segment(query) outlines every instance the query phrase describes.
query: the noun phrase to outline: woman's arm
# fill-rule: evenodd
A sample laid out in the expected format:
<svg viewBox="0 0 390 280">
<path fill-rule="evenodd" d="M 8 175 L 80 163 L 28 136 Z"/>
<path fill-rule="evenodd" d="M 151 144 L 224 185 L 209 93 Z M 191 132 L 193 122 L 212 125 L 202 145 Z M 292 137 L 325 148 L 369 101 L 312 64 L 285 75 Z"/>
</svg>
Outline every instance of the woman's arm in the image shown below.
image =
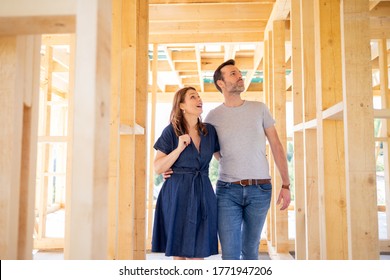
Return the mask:
<svg viewBox="0 0 390 280">
<path fill-rule="evenodd" d="M 179 136 L 179 140 L 178 147 L 170 153 L 166 154 L 160 151 L 157 151 L 156 156 L 154 160 L 154 169 L 157 174 L 160 174 L 168 170 L 173 165 L 180 155 L 183 150 L 190 144 L 191 140 L 190 136 L 187 134 Z"/>
</svg>

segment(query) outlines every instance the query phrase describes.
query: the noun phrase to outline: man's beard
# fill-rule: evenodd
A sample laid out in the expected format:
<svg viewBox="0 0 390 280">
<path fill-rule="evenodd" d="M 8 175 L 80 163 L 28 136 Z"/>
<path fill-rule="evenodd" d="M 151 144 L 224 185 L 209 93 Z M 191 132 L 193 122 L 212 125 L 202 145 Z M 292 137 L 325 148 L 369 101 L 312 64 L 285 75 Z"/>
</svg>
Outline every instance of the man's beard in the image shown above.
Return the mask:
<svg viewBox="0 0 390 280">
<path fill-rule="evenodd" d="M 229 92 L 234 95 L 239 95 L 245 90 L 245 86 L 244 85 L 240 85 L 237 83 L 235 84 L 230 84 Z"/>
</svg>

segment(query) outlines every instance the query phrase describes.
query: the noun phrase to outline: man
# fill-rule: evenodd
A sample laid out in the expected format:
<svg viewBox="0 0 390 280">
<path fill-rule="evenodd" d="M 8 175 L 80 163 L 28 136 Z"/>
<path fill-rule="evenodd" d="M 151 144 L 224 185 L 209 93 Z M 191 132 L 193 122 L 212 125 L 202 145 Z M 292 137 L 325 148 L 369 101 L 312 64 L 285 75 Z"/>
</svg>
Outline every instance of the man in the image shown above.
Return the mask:
<svg viewBox="0 0 390 280">
<path fill-rule="evenodd" d="M 209 112 L 205 120 L 216 128 L 220 144 L 219 173 L 219 178 L 216 191 L 218 203 L 218 227 L 223 259 L 258 259 L 258 248 L 262 229 L 269 209 L 272 189 L 266 152 L 266 138 L 268 139 L 275 162 L 281 176 L 283 184 L 278 197 L 277 204 L 282 203 L 281 211 L 287 209 L 290 203 L 289 177 L 286 156 L 274 125 L 275 122 L 264 103 L 243 100 L 240 95 L 245 89 L 244 82 L 240 71 L 235 65 L 235 60 L 228 60 L 219 66 L 214 73 L 214 82 L 216 87 L 224 96 L 224 103 Z"/>
<path fill-rule="evenodd" d="M 240 95 L 245 89 L 244 82 L 240 71 L 235 65 L 235 60 L 228 60 L 221 64 L 214 73 L 214 82 L 216 87 L 224 96 L 224 103 L 209 112 L 204 121 L 213 125 L 217 132 L 220 145 L 220 152 L 214 155 L 219 161 L 219 177 L 216 190 L 218 209 L 218 231 L 222 249 L 222 260 L 235 260 L 240 259 L 249 260 L 258 259 L 258 249 L 262 230 L 270 205 L 272 188 L 266 152 L 266 139 L 268 139 L 275 162 L 281 176 L 283 184 L 278 197 L 277 204 L 282 203 L 281 210 L 287 209 L 290 203 L 289 177 L 286 156 L 274 125 L 275 121 L 264 103 L 243 100 Z M 168 178 L 170 172 L 166 172 L 163 177 Z"/>
</svg>

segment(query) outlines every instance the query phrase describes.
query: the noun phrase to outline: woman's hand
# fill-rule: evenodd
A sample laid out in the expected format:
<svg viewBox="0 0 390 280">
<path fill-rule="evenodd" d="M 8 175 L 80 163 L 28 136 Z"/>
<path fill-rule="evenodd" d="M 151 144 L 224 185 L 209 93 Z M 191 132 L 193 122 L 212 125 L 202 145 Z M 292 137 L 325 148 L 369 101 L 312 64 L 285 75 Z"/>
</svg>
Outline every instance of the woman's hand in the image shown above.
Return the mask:
<svg viewBox="0 0 390 280">
<path fill-rule="evenodd" d="M 181 153 L 191 142 L 191 139 L 189 135 L 190 134 L 186 134 L 179 136 L 179 139 L 178 148 Z"/>
</svg>

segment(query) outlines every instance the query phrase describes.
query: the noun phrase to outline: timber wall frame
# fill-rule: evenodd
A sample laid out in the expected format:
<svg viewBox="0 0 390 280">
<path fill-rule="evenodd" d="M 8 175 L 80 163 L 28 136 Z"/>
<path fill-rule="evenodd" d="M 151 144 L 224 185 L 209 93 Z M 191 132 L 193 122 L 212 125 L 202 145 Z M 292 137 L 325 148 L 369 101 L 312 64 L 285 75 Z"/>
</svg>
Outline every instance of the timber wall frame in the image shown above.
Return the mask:
<svg viewBox="0 0 390 280">
<path fill-rule="evenodd" d="M 43 0 L 35 1 L 33 9 L 28 1 L 2 1 L 0 16 L 0 48 L 2 85 L 1 92 L 1 123 L 4 128 L 1 133 L 1 174 L 0 259 L 32 259 L 33 236 L 35 216 L 35 183 L 37 147 L 39 78 L 41 35 L 75 33 L 75 60 L 69 63 L 77 66 L 70 70 L 70 85 L 74 84 L 67 97 L 69 104 L 68 158 L 66 199 L 67 203 L 66 212 L 64 251 L 64 259 L 145 259 L 145 227 L 146 137 L 144 130 L 146 120 L 147 72 L 147 36 L 147 1 L 79 1 L 73 0 L 56 2 Z M 126 147 L 119 153 L 121 145 Z M 137 161 L 137 170 L 133 165 Z"/>
<path fill-rule="evenodd" d="M 147 161 L 152 162 L 153 153 L 146 148 L 153 143 L 153 123 L 155 119 L 157 62 L 152 60 L 152 88 L 149 98 L 148 89 L 148 0 L 122 0 L 62 1 L 36 0 L 32 10 L 27 0 L 3 0 L 0 16 L 0 96 L 0 123 L 3 128 L 0 132 L 0 259 L 32 259 L 33 240 L 37 158 L 37 142 L 42 141 L 55 141 L 50 136 L 38 137 L 38 104 L 40 55 L 42 34 L 69 34 L 71 50 L 69 88 L 66 98 L 68 102 L 68 129 L 64 140 L 68 146 L 65 239 L 63 245 L 65 259 L 145 259 L 150 236 L 146 231 L 146 222 L 151 229 L 151 214 L 146 221 L 146 209 L 153 209 L 151 197 L 153 170 L 147 168 Z M 379 251 L 389 251 L 390 218 L 388 125 L 386 120 L 382 125 L 383 138 L 374 139 L 373 118 L 389 119 L 389 99 L 387 33 L 370 33 L 368 12 L 373 1 L 337 0 L 293 0 L 276 2 L 273 15 L 267 26 L 263 48 L 258 55 L 263 56 L 264 92 L 255 98 L 268 104 L 276 120 L 280 138 L 285 148 L 287 144 L 285 102 L 292 99 L 294 111 L 295 208 L 296 230 L 295 242 L 288 238 L 288 213 L 279 211 L 274 195 L 267 223 L 267 244 L 262 243 L 262 248 L 268 250 L 273 258 L 292 259 L 288 252 L 295 251 L 295 259 L 379 259 Z M 375 177 L 375 140 L 384 142 L 386 186 L 387 239 L 379 242 Z M 378 43 L 381 80 L 379 92 L 382 98 L 383 110 L 373 110 L 372 68 L 370 44 L 374 40 Z M 292 94 L 286 81 L 288 41 L 291 41 Z M 279 193 L 281 182 L 277 169 L 272 164 L 274 194 Z M 147 108 L 148 98 L 151 105 L 152 118 L 151 127 L 147 129 Z M 48 85 L 46 102 L 50 102 L 51 91 Z M 157 57 L 157 44 L 153 44 L 153 57 Z M 39 215 L 45 215 L 46 210 L 42 208 Z M 279 2 L 286 4 L 280 9 Z"/>
</svg>

